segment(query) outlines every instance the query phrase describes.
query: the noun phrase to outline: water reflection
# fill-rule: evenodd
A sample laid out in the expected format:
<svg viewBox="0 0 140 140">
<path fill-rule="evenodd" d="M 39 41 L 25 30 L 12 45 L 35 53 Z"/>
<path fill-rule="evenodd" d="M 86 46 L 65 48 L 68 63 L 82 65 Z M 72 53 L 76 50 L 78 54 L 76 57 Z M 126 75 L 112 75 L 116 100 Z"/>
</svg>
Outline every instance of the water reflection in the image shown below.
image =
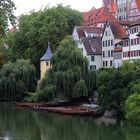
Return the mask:
<svg viewBox="0 0 140 140">
<path fill-rule="evenodd" d="M 15 108 L 13 105 L 1 103 L 0 106 L 0 137 L 4 137 L 7 131 L 8 137 L 13 138 L 17 138 L 27 140 L 119 140 L 140 140 L 140 129 L 139 127 L 131 126 L 126 126 L 118 124 L 112 125 L 110 125 L 110 123 L 105 124 L 102 118 L 95 120 L 93 118 L 89 117 L 83 117 L 85 118 L 78 117 L 74 117 L 64 116 L 53 114 L 49 114 L 45 112 L 35 112 L 28 110 Z M 2 139 L 5 140 L 10 140 L 8 139 Z"/>
</svg>

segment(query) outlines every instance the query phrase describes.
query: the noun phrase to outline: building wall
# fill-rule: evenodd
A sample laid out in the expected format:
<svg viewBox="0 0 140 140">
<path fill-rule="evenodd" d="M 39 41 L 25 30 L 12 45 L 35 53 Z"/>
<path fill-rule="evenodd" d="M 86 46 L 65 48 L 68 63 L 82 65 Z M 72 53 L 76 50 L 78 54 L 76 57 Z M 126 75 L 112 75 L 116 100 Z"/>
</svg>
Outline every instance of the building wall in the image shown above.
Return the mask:
<svg viewBox="0 0 140 140">
<path fill-rule="evenodd" d="M 108 68 L 109 67 L 113 67 L 111 66 L 110 65 L 112 60 L 112 64 L 113 62 L 113 55 L 110 54 L 114 51 L 114 36 L 110 28 L 109 24 L 108 24 L 105 29 L 102 39 L 102 66 Z M 109 41 L 110 39 L 110 46 L 109 44 L 108 40 Z M 111 43 L 112 40 L 113 43 Z"/>
<path fill-rule="evenodd" d="M 89 64 L 89 69 L 96 69 L 96 70 L 101 68 L 102 66 L 102 55 L 90 55 L 86 56 L 88 60 Z M 92 57 L 94 57 L 94 61 L 92 61 Z"/>
<path fill-rule="evenodd" d="M 140 25 L 138 26 L 134 26 L 137 27 L 138 27 L 138 31 L 134 33 L 130 33 L 129 42 L 131 43 L 127 46 L 123 46 L 123 58 L 122 59 L 123 61 L 126 60 L 140 59 L 140 39 L 137 35 L 140 31 Z M 135 39 L 137 43 L 133 44 L 132 43 L 132 38 L 134 41 Z M 135 27 L 131 27 L 130 30 L 133 28 Z"/>
<path fill-rule="evenodd" d="M 92 66 L 93 70 L 94 68 L 97 69 L 101 68 L 102 66 L 102 55 L 87 55 L 87 53 L 84 47 L 83 43 L 79 43 L 78 46 L 79 49 L 81 49 L 83 56 L 87 58 L 89 63 L 88 66 L 88 67 L 90 70 Z M 94 57 L 94 61 L 93 62 L 91 57 Z"/>
<path fill-rule="evenodd" d="M 117 68 L 121 66 L 122 64 L 122 52 L 115 52 L 114 55 L 114 67 Z"/>
<path fill-rule="evenodd" d="M 43 78 L 50 68 L 51 66 L 50 61 L 40 61 L 40 79 L 44 79 Z"/>
<path fill-rule="evenodd" d="M 76 28 L 74 28 L 72 35 L 73 38 L 76 42 L 79 41 L 78 33 L 77 32 Z"/>
<path fill-rule="evenodd" d="M 116 15 L 117 19 L 122 20 L 128 20 L 128 16 L 129 12 L 130 2 L 132 0 L 116 0 L 117 6 L 117 11 Z"/>
<path fill-rule="evenodd" d="M 136 0 L 132 0 L 130 4 L 129 15 L 129 20 L 131 21 L 135 21 L 140 18 L 140 9 L 139 11 L 138 7 L 136 3 Z"/>
</svg>

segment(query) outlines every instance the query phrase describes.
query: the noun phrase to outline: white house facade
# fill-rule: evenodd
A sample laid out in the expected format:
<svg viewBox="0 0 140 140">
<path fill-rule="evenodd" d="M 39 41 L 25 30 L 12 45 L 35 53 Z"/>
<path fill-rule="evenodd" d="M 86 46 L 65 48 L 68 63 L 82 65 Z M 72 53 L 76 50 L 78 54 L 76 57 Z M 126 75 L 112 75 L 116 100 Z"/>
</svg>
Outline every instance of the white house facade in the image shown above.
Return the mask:
<svg viewBox="0 0 140 140">
<path fill-rule="evenodd" d="M 129 26 L 128 35 L 128 37 L 127 38 L 123 40 L 123 56 L 122 60 L 124 61 L 125 60 L 129 60 L 131 61 L 135 59 L 140 59 L 140 20 L 137 21 Z"/>
<path fill-rule="evenodd" d="M 87 59 L 89 63 L 88 67 L 90 68 L 88 69 L 96 70 L 101 68 L 102 66 L 102 53 L 101 48 L 102 50 L 101 38 L 99 37 L 83 37 L 85 38 L 81 38 L 81 43 L 78 44 L 78 48 L 81 49 L 81 50 L 83 54 L 83 57 L 84 55 Z"/>
</svg>

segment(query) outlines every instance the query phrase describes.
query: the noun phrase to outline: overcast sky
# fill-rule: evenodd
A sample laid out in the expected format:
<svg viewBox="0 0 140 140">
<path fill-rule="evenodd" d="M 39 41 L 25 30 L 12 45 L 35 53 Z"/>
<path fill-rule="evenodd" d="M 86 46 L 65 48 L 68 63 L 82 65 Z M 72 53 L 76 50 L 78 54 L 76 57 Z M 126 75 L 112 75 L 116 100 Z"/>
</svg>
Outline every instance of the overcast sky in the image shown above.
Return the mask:
<svg viewBox="0 0 140 140">
<path fill-rule="evenodd" d="M 102 3 L 102 0 L 13 0 L 17 8 L 17 10 L 15 12 L 16 16 L 18 16 L 22 14 L 23 13 L 27 13 L 32 10 L 38 10 L 47 6 L 48 5 L 52 6 L 62 3 L 64 6 L 69 5 L 70 5 L 72 9 L 73 8 L 80 11 L 86 11 L 90 10 L 93 6 L 97 8 L 101 7 Z"/>
</svg>

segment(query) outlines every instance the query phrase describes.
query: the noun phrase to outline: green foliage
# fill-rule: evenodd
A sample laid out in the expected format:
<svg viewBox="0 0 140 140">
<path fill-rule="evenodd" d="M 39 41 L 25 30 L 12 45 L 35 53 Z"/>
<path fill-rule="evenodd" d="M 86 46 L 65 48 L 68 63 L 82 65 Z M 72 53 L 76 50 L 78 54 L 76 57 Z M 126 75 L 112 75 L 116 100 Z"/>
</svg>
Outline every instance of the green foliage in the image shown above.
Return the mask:
<svg viewBox="0 0 140 140">
<path fill-rule="evenodd" d="M 83 96 L 87 96 L 88 94 L 87 86 L 86 85 L 84 80 L 79 80 L 76 84 L 73 90 L 74 90 L 73 93 L 74 93 L 74 97 L 79 97 L 79 95 Z"/>
<path fill-rule="evenodd" d="M 0 39 L 3 35 L 4 36 L 8 26 L 8 22 L 9 20 L 14 27 L 15 24 L 15 17 L 13 13 L 15 9 L 15 5 L 12 0 L 0 0 Z"/>
<path fill-rule="evenodd" d="M 99 102 L 102 107 L 106 110 L 111 110 L 116 111 L 119 117 L 123 117 L 124 115 L 124 108 L 125 102 L 128 96 L 129 96 L 135 92 L 139 92 L 140 91 L 139 86 L 140 80 L 139 78 L 140 74 L 139 63 L 138 61 L 133 63 L 134 62 L 129 62 L 125 61 L 121 68 L 115 69 L 102 69 L 97 72 L 97 81 L 99 96 Z"/>
<path fill-rule="evenodd" d="M 35 69 L 30 63 L 28 60 L 18 60 L 14 63 L 8 62 L 8 63 L 3 65 L 2 69 L 0 71 L 0 100 L 22 100 L 26 92 L 31 91 L 31 92 L 35 90 L 36 84 L 36 73 Z"/>
<path fill-rule="evenodd" d="M 129 96 L 126 101 L 125 106 L 126 115 L 126 119 L 132 122 L 132 123 L 139 124 L 140 124 L 140 94 L 134 94 L 130 96 Z"/>
<path fill-rule="evenodd" d="M 88 63 L 86 58 L 84 58 L 80 50 L 80 49 L 77 48 L 75 42 L 71 39 L 73 38 L 69 36 L 63 40 L 60 44 L 60 46 L 57 50 L 53 55 L 53 57 L 51 61 L 52 65 L 52 67 L 49 71 L 46 76 L 43 80 L 40 85 L 39 94 L 39 102 L 40 100 L 44 101 L 51 100 L 55 98 L 62 99 L 70 99 L 75 97 L 84 96 L 88 96 L 89 93 L 93 91 L 96 86 L 96 78 L 95 72 L 88 71 Z"/>
<path fill-rule="evenodd" d="M 58 48 L 59 44 L 64 37 L 68 35 L 72 34 L 73 27 L 82 23 L 82 13 L 79 12 L 68 7 L 64 7 L 61 5 L 56 6 L 58 7 L 54 7 L 47 9 L 47 8 L 41 11 L 35 12 L 31 12 L 31 14 L 29 15 L 22 15 L 19 19 L 19 28 L 17 32 L 8 34 L 6 38 L 6 41 L 9 47 L 8 53 L 10 56 L 10 60 L 14 60 L 18 58 L 30 59 L 31 61 L 36 67 L 39 76 L 39 61 L 42 56 L 45 52 L 47 47 L 48 41 L 50 42 L 52 47 L 52 51 L 54 51 Z"/>
<path fill-rule="evenodd" d="M 33 93 L 29 92 L 30 93 L 27 93 L 24 99 L 25 102 L 35 102 L 37 97 L 36 94 L 37 93 Z"/>
</svg>

